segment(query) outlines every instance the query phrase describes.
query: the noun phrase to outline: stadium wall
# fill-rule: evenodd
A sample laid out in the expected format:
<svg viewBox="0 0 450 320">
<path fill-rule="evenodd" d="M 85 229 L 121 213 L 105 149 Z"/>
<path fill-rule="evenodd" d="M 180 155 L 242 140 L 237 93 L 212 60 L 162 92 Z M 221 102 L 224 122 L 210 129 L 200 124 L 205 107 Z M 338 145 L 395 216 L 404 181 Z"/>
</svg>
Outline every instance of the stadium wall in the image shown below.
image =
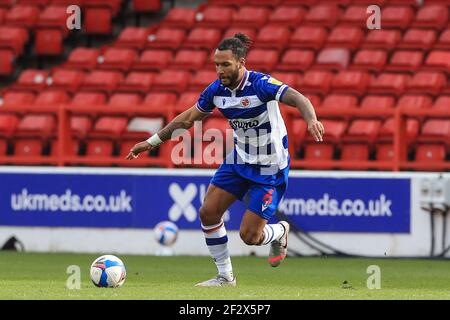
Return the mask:
<svg viewBox="0 0 450 320">
<path fill-rule="evenodd" d="M 179 238 L 171 249 L 175 254 L 192 255 L 209 255 L 199 224 L 198 211 L 214 170 L 181 169 L 177 170 L 156 169 L 80 168 L 17 167 L 0 167 L 0 246 L 13 236 L 22 242 L 26 251 L 39 252 L 71 252 L 133 254 L 165 254 L 162 248 L 154 239 L 153 227 L 160 221 L 171 220 L 180 228 Z M 356 255 L 386 257 L 430 256 L 433 224 L 434 244 L 434 254 L 440 253 L 447 244 L 442 238 L 443 226 L 449 227 L 442 214 L 436 213 L 432 222 L 430 214 L 421 207 L 429 207 L 428 198 L 420 190 L 426 180 L 442 178 L 450 181 L 450 173 L 445 173 L 309 171 L 291 170 L 288 189 L 279 208 L 294 225 L 325 245 L 319 246 L 322 252 L 332 254 L 330 246 L 340 252 Z M 236 202 L 225 215 L 231 255 L 267 255 L 268 247 L 247 246 L 240 240 L 238 230 L 245 207 L 241 202 Z M 317 243 L 298 238 L 293 233 L 290 237 L 290 248 L 302 255 L 318 255 Z"/>
</svg>

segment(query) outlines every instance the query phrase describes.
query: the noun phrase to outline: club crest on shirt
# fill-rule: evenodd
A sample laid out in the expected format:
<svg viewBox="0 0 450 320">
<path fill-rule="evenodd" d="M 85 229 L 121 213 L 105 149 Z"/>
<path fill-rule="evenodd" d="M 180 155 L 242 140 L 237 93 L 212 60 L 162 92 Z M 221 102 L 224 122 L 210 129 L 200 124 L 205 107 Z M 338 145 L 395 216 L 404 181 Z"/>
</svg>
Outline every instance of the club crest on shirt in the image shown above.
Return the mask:
<svg viewBox="0 0 450 320">
<path fill-rule="evenodd" d="M 243 97 L 240 102 L 240 103 L 243 107 L 247 107 L 250 106 L 251 102 L 249 98 L 247 97 Z"/>
</svg>

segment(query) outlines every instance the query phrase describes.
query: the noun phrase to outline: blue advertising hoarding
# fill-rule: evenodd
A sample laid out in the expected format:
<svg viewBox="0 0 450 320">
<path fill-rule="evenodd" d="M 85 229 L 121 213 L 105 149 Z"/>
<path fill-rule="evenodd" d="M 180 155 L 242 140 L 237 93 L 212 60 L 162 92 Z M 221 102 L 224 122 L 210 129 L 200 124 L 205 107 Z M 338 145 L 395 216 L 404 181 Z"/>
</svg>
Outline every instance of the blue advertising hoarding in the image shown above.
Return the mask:
<svg viewBox="0 0 450 320">
<path fill-rule="evenodd" d="M 161 220 L 172 220 L 182 229 L 199 230 L 200 224 L 198 213 L 211 177 L 203 174 L 185 175 L 164 174 L 150 175 L 145 174 L 45 173 L 0 173 L 0 225 L 17 226 L 85 227 L 108 228 L 152 228 Z M 288 189 L 278 208 L 305 231 L 324 232 L 365 232 L 410 233 L 410 179 L 376 178 L 348 178 L 298 177 L 290 177 Z M 238 230 L 245 207 L 243 203 L 236 201 L 225 215 L 227 230 Z"/>
</svg>

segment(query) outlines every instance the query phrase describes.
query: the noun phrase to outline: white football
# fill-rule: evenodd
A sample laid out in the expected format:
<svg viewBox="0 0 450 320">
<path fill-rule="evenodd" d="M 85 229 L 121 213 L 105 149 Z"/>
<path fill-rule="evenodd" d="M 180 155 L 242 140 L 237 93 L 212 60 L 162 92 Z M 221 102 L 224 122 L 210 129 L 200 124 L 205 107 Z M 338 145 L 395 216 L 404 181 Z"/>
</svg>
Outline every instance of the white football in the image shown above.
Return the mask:
<svg viewBox="0 0 450 320">
<path fill-rule="evenodd" d="M 103 287 L 114 288 L 122 286 L 125 281 L 126 275 L 126 270 L 124 264 L 121 259 L 113 255 L 103 255 L 95 260 L 92 264 L 90 270 L 90 276 L 93 283 L 98 287 Z"/>
<path fill-rule="evenodd" d="M 169 221 L 162 221 L 155 226 L 154 231 L 156 241 L 165 246 L 170 246 L 174 244 L 176 242 L 178 234 L 178 228 L 173 222 Z"/>
</svg>

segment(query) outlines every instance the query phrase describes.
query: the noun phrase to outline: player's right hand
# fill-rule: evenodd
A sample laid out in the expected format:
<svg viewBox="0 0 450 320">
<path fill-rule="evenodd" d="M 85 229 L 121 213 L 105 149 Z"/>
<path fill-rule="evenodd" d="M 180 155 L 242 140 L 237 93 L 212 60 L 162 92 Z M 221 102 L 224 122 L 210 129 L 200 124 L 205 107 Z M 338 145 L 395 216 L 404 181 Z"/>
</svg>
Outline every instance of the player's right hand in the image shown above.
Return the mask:
<svg viewBox="0 0 450 320">
<path fill-rule="evenodd" d="M 143 141 L 138 143 L 130 150 L 130 151 L 126 157 L 125 159 L 130 160 L 138 158 L 139 154 L 142 152 L 150 150 L 156 147 L 151 146 L 147 141 Z"/>
</svg>

